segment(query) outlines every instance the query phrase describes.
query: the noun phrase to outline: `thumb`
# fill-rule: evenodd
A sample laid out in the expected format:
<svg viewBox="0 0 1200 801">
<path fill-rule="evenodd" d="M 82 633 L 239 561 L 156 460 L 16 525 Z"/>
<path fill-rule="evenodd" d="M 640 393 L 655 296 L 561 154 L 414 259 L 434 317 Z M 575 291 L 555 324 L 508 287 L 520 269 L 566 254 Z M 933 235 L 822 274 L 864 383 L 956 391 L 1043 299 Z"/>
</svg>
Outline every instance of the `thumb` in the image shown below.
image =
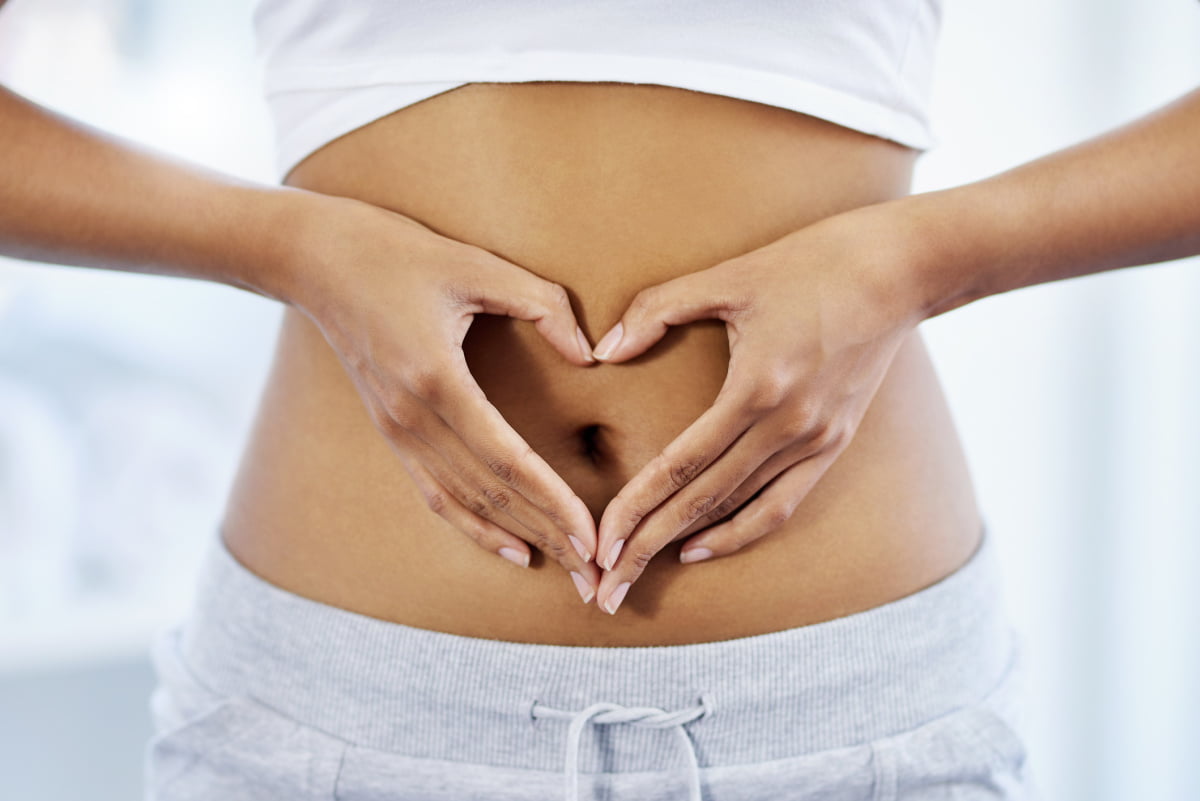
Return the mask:
<svg viewBox="0 0 1200 801">
<path fill-rule="evenodd" d="M 591 348 L 575 317 L 568 293 L 562 285 L 546 280 L 523 268 L 502 259 L 489 260 L 488 269 L 472 276 L 470 286 L 458 289 L 459 296 L 467 300 L 472 311 L 505 316 L 533 322 L 537 331 L 558 351 L 571 362 L 580 365 L 593 364 Z"/>
<path fill-rule="evenodd" d="M 688 274 L 641 290 L 633 299 L 617 324 L 602 337 L 593 354 L 602 362 L 621 362 L 642 354 L 666 334 L 668 326 L 683 324 L 703 319 L 727 319 L 727 312 L 732 309 L 728 288 L 716 273 L 711 268 Z"/>
</svg>

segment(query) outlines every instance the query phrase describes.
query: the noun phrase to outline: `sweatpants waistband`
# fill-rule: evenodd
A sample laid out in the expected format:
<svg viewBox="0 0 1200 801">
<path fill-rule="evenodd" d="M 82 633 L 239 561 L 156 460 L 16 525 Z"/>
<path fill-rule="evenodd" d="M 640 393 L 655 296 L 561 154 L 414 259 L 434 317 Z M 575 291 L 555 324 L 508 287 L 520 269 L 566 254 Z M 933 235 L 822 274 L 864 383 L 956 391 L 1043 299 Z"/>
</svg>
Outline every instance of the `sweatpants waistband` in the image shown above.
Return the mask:
<svg viewBox="0 0 1200 801">
<path fill-rule="evenodd" d="M 705 767 L 765 761 L 855 745 L 907 730 L 980 699 L 1004 677 L 1018 644 L 1005 610 L 995 546 L 985 524 L 982 544 L 962 568 L 923 590 L 871 610 L 812 625 L 730 640 L 667 646 L 595 647 L 506 642 L 427 630 L 363 616 L 290 593 L 256 576 L 233 557 L 218 534 L 206 554 L 191 615 L 182 626 L 180 653 L 202 681 L 222 694 L 248 696 L 288 717 L 355 745 L 409 756 L 553 771 L 563 769 L 561 744 L 574 723 L 573 737 L 606 737 L 600 726 L 579 732 L 579 713 L 636 718 L 640 708 L 662 727 L 686 725 L 696 763 Z M 624 734 L 621 748 L 608 748 L 601 766 L 595 749 L 584 748 L 579 770 L 645 770 L 680 761 L 680 742 L 668 732 L 644 728 Z"/>
</svg>

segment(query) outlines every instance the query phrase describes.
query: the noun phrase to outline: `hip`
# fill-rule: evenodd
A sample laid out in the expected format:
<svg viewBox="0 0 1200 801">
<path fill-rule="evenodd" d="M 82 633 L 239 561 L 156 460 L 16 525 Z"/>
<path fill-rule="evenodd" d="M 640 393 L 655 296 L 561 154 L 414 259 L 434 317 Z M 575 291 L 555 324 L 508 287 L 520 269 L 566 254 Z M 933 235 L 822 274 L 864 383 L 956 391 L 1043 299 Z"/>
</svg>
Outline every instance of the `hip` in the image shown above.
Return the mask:
<svg viewBox="0 0 1200 801">
<path fill-rule="evenodd" d="M 539 801 L 567 796 L 742 801 L 784 797 L 871 801 L 944 797 L 1032 801 L 1036 796 L 1027 762 L 1023 717 L 1024 675 L 1021 642 L 1006 615 L 992 534 L 986 532 L 977 551 L 951 576 L 900 600 L 828 622 L 749 637 L 679 646 L 596 648 L 504 642 L 419 629 L 350 613 L 287 592 L 254 576 L 214 536 L 190 618 L 157 640 L 153 656 L 159 681 L 150 704 L 156 732 L 146 751 L 148 798 L 154 801 L 215 797 L 389 801 L 486 798 L 490 801 Z"/>
</svg>

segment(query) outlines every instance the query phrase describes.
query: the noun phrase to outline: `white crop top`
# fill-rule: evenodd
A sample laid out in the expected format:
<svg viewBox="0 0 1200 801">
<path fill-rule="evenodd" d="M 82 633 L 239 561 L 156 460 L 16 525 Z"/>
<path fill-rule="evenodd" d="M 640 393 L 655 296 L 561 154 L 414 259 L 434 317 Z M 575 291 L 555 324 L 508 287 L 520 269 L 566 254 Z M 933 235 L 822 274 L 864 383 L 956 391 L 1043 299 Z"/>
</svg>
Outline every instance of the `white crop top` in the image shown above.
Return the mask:
<svg viewBox="0 0 1200 801">
<path fill-rule="evenodd" d="M 927 108 L 941 8 L 937 0 L 491 0 L 257 0 L 254 21 L 264 89 L 276 132 L 276 168 L 281 179 L 308 154 L 338 137 L 405 106 L 471 82 L 604 81 L 659 84 L 739 98 L 795 110 L 921 150 L 934 146 Z"/>
</svg>

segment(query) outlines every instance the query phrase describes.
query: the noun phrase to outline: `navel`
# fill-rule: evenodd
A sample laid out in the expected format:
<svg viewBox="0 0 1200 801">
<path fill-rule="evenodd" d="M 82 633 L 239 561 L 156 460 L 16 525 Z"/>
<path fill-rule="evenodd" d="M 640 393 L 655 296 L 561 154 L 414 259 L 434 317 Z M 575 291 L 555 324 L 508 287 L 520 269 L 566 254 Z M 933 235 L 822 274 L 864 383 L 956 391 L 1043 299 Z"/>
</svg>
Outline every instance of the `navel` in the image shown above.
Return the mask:
<svg viewBox="0 0 1200 801">
<path fill-rule="evenodd" d="M 598 424 L 591 424 L 579 428 L 576 433 L 580 440 L 581 453 L 594 465 L 599 465 L 604 461 L 606 454 L 602 444 L 602 426 Z"/>
</svg>

